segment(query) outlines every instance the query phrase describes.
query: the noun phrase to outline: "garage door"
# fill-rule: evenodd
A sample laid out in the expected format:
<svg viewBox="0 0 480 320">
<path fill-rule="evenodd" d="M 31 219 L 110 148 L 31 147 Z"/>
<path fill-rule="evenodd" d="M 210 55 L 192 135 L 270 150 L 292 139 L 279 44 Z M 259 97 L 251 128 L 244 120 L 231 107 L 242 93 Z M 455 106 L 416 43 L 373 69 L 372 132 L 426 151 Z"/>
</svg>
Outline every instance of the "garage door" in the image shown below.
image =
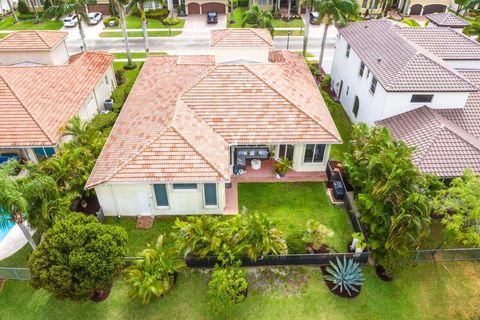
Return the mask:
<svg viewBox="0 0 480 320">
<path fill-rule="evenodd" d="M 412 5 L 410 11 L 410 15 L 420 15 L 422 11 L 423 6 L 420 4 L 414 4 L 416 5 Z"/>
<path fill-rule="evenodd" d="M 197 3 L 189 3 L 188 6 L 188 14 L 200 14 L 200 5 Z"/>
<path fill-rule="evenodd" d="M 446 6 L 441 4 L 432 4 L 430 5 L 426 5 L 424 6 L 423 15 L 435 13 L 444 13 L 446 10 Z"/>
<path fill-rule="evenodd" d="M 210 2 L 211 3 L 206 3 L 202 5 L 202 13 L 205 14 L 208 12 L 213 11 L 217 12 L 219 14 L 224 14 L 226 13 L 225 4 L 220 3 Z"/>
</svg>

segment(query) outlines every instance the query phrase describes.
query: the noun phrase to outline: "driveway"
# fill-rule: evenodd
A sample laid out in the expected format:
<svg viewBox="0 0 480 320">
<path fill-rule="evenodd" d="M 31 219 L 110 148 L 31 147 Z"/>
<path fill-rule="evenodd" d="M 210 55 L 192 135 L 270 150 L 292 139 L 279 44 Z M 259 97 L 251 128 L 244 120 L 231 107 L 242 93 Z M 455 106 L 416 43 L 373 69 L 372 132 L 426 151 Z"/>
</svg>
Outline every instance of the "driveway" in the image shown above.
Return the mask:
<svg viewBox="0 0 480 320">
<path fill-rule="evenodd" d="M 103 19 L 105 19 L 105 15 L 104 18 L 96 25 L 91 25 L 91 26 L 84 23 L 82 23 L 83 28 L 87 39 L 97 39 L 99 38 L 99 34 L 103 31 L 104 27 L 103 23 Z M 68 40 L 78 40 L 78 44 L 80 47 L 81 43 L 80 38 L 80 34 L 77 26 L 74 27 L 62 27 L 61 31 L 68 32 Z"/>
<path fill-rule="evenodd" d="M 210 37 L 210 30 L 222 29 L 226 28 L 226 23 L 227 19 L 225 14 L 218 14 L 218 24 L 207 24 L 207 19 L 206 15 L 195 14 L 197 15 L 188 15 L 185 22 L 183 34 L 178 37 L 188 37 L 195 36 L 206 37 Z"/>
</svg>

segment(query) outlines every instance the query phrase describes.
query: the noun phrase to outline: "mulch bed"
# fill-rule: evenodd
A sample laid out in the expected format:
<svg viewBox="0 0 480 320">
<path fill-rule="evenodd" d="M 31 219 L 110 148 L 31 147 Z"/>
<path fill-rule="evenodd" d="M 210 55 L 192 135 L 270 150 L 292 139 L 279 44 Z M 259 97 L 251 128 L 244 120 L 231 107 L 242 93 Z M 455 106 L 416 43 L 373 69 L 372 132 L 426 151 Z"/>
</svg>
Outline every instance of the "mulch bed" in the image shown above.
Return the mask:
<svg viewBox="0 0 480 320">
<path fill-rule="evenodd" d="M 350 290 L 351 295 L 349 295 L 347 291 L 344 290 L 340 291 L 340 287 L 338 287 L 334 290 L 332 289 L 336 286 L 333 282 L 329 281 L 324 278 L 324 281 L 327 286 L 331 292 L 338 296 L 349 299 L 352 299 L 356 297 L 360 294 L 361 290 L 361 286 L 355 286 L 355 287 L 358 291 L 359 292 L 351 291 Z M 326 269 L 328 267 L 324 266 L 319 267 L 321 268 L 322 273 L 324 276 L 329 274 Z"/>
<path fill-rule="evenodd" d="M 111 288 L 113 287 L 110 287 L 106 289 L 101 291 L 95 292 L 91 294 L 90 299 L 94 302 L 99 302 L 103 301 L 107 299 L 111 291 Z"/>
<path fill-rule="evenodd" d="M 375 268 L 376 273 L 377 275 L 382 281 L 389 282 L 393 280 L 393 278 L 387 275 L 385 270 L 381 265 L 377 265 Z"/>
<path fill-rule="evenodd" d="M 83 199 L 87 201 L 87 205 L 84 209 L 81 204 L 81 201 L 79 201 L 75 209 L 75 211 L 84 213 L 85 214 L 90 215 L 94 215 L 99 211 L 100 207 L 100 205 L 98 199 L 95 194 Z"/>
<path fill-rule="evenodd" d="M 323 244 L 321 246 L 318 250 L 315 250 L 312 246 L 312 244 L 308 243 L 307 246 L 306 253 L 311 254 L 317 253 L 318 254 L 325 253 L 329 253 L 329 247 L 327 245 Z"/>
</svg>

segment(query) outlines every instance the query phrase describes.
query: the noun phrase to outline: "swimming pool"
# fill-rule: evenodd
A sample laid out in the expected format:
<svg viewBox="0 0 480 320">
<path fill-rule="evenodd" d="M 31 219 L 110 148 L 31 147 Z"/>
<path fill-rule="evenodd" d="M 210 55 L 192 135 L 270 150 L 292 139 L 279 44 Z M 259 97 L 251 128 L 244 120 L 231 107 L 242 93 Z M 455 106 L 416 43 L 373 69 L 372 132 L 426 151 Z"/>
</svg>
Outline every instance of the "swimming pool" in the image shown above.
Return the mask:
<svg viewBox="0 0 480 320">
<path fill-rule="evenodd" d="M 13 227 L 14 227 L 15 223 L 11 221 L 6 219 L 7 221 L 5 225 L 5 228 L 0 228 L 0 240 L 1 242 Z M 1 219 L 2 219 L 1 215 L 0 218 Z"/>
</svg>

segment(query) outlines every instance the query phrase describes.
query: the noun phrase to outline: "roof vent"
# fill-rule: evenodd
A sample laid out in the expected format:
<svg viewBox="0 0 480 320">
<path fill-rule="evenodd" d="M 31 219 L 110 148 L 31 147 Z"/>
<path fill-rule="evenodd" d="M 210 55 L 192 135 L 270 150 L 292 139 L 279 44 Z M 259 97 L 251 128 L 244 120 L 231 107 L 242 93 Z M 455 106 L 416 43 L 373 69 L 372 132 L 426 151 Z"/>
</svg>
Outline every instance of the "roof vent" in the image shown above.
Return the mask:
<svg viewBox="0 0 480 320">
<path fill-rule="evenodd" d="M 377 61 L 379 63 L 381 63 L 382 59 L 380 58 L 378 58 Z"/>
</svg>

